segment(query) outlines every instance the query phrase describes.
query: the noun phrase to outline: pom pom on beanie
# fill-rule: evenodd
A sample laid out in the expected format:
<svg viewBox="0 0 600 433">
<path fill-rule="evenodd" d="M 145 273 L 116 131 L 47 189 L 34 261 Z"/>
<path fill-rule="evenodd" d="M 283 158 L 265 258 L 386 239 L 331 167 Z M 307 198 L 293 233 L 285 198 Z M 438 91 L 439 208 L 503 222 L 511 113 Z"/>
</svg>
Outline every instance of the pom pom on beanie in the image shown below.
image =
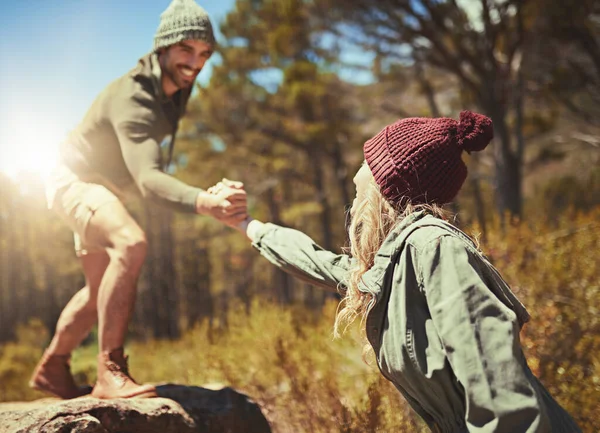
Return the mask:
<svg viewBox="0 0 600 433">
<path fill-rule="evenodd" d="M 491 119 L 483 115 L 469 111 L 462 111 L 460 114 L 457 132 L 459 144 L 466 152 L 476 151 L 480 151 L 486 148 L 486 147 L 493 138 L 493 128 Z"/>
</svg>

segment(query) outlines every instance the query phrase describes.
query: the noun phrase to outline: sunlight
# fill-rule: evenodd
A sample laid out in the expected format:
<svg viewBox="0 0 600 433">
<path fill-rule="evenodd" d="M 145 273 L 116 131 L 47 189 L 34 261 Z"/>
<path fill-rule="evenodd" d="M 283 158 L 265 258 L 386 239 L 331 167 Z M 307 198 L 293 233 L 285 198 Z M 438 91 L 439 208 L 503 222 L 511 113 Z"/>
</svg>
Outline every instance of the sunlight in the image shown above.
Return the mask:
<svg viewBox="0 0 600 433">
<path fill-rule="evenodd" d="M 21 111 L 19 115 L 14 117 L 10 130 L 4 130 L 0 142 L 0 171 L 14 179 L 24 174 L 36 174 L 45 180 L 58 160 L 58 153 L 59 143 L 65 139 L 68 129 L 60 125 L 51 118 L 54 116 L 44 116 L 44 118 L 33 118 Z"/>
</svg>

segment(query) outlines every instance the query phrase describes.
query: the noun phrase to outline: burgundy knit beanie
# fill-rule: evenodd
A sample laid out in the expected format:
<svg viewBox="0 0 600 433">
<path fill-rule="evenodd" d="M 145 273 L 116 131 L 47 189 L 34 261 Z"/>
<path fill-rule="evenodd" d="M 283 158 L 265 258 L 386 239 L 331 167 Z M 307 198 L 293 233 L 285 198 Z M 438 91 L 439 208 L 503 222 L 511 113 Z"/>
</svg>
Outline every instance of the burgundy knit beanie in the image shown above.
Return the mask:
<svg viewBox="0 0 600 433">
<path fill-rule="evenodd" d="M 442 205 L 452 201 L 460 189 L 467 175 L 467 169 L 461 157 L 462 151 L 482 151 L 493 138 L 493 126 L 491 120 L 486 116 L 469 111 L 462 111 L 458 122 L 449 118 L 406 118 L 389 125 L 364 144 L 365 159 L 384 197 L 392 204 L 402 206 L 409 200 L 413 204 L 422 204 L 426 203 Z"/>
</svg>

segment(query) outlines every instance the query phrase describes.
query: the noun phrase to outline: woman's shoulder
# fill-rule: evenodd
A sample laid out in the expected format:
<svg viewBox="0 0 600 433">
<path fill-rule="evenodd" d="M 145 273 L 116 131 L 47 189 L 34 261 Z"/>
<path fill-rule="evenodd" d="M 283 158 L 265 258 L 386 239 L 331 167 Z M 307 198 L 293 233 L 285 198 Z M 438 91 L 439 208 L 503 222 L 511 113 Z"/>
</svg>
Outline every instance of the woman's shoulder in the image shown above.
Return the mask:
<svg viewBox="0 0 600 433">
<path fill-rule="evenodd" d="M 450 242 L 462 245 L 466 248 L 474 250 L 478 249 L 474 240 L 457 227 L 448 221 L 431 215 L 427 215 L 406 228 L 411 231 L 406 239 L 406 243 L 410 245 L 417 250 L 421 250 L 427 248 L 434 248 L 440 244 L 443 239 Z"/>
</svg>

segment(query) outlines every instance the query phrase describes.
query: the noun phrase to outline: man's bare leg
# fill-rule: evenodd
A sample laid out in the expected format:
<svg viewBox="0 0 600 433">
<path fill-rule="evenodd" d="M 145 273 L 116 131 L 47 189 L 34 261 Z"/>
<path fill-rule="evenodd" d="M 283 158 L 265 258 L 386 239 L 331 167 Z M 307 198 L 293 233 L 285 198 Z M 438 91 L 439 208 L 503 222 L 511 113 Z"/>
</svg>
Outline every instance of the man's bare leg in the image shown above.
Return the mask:
<svg viewBox="0 0 600 433">
<path fill-rule="evenodd" d="M 97 322 L 97 294 L 102 278 L 109 263 L 109 255 L 103 252 L 81 256 L 81 261 L 86 280 L 86 286 L 77 292 L 72 298 L 62 312 L 57 323 L 56 332 L 47 350 L 48 353 L 56 355 L 69 355 L 83 340 Z"/>
<path fill-rule="evenodd" d="M 86 234 L 86 238 L 90 243 L 105 246 L 109 261 L 100 283 L 97 300 L 100 351 L 110 351 L 123 346 L 128 326 L 134 307 L 137 281 L 146 255 L 146 242 L 145 235 L 142 230 L 129 214 L 120 202 L 112 202 L 103 206 L 95 212 L 90 221 Z"/>
<path fill-rule="evenodd" d="M 82 264 L 86 280 L 86 286 L 77 292 L 62 311 L 58 321 L 55 334 L 49 346 L 35 369 L 30 381 L 30 386 L 41 391 L 48 392 L 64 399 L 74 398 L 91 393 L 91 387 L 78 387 L 73 380 L 70 369 L 70 354 L 90 332 L 97 320 L 96 298 L 101 280 L 109 261 L 109 256 L 105 253 L 99 253 L 82 256 Z"/>
<path fill-rule="evenodd" d="M 111 202 L 98 209 L 91 218 L 86 234 L 87 241 L 93 244 L 104 246 L 109 257 L 109 263 L 102 278 L 98 292 L 97 301 L 99 340 L 100 353 L 98 363 L 98 379 L 92 395 L 99 398 L 156 397 L 154 386 L 146 385 L 138 385 L 129 375 L 126 358 L 122 350 L 135 302 L 137 282 L 147 251 L 145 234 L 120 202 Z"/>
</svg>

